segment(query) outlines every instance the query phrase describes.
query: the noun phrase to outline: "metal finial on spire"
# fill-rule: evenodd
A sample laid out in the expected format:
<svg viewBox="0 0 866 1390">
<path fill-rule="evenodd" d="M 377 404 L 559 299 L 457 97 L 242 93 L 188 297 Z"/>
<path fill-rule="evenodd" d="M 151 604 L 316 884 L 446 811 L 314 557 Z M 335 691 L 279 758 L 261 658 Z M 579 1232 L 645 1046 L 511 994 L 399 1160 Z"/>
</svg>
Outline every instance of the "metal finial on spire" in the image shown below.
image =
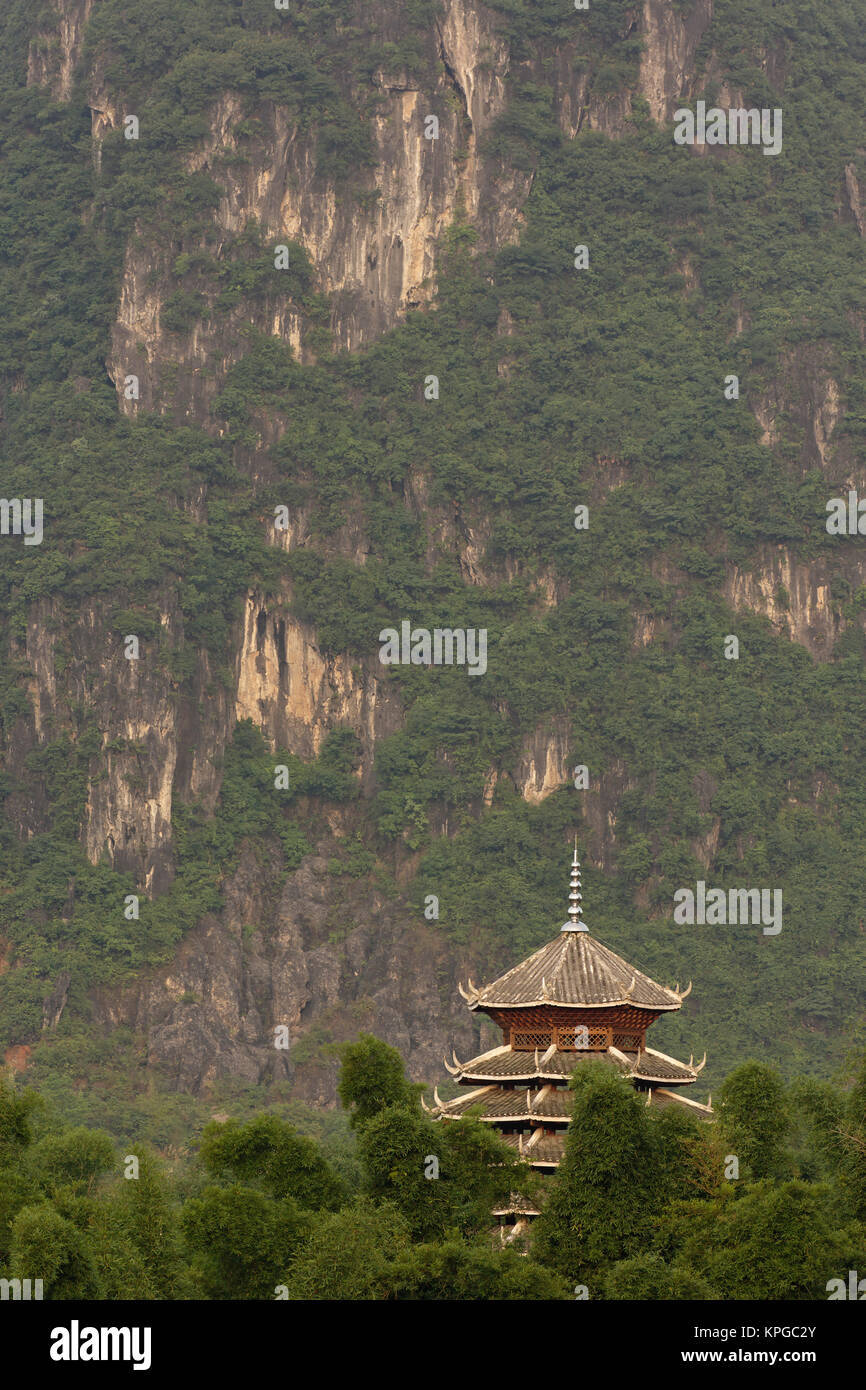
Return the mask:
<svg viewBox="0 0 866 1390">
<path fill-rule="evenodd" d="M 570 920 L 563 926 L 562 931 L 587 931 L 588 929 L 582 918 L 582 890 L 580 866 L 577 851 L 577 836 L 575 836 L 574 853 L 571 870 L 571 877 L 568 915 Z"/>
</svg>

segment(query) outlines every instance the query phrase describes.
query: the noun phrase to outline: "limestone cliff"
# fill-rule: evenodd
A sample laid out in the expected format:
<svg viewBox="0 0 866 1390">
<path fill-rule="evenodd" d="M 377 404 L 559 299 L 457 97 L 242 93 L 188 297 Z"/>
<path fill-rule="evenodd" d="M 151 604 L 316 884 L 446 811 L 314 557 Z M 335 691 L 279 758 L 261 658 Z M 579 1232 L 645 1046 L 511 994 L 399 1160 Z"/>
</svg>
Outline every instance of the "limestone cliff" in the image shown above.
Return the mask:
<svg viewBox="0 0 866 1390">
<path fill-rule="evenodd" d="M 251 141 L 236 134 L 246 108 L 238 94 L 225 93 L 208 113 L 209 134 L 187 161 L 189 172 L 207 172 L 217 177 L 222 193 L 215 221 L 224 239 L 237 236 L 253 219 L 267 241 L 301 243 L 315 268 L 318 289 L 329 296 L 335 344 L 353 351 L 391 326 L 407 309 L 428 303 L 435 293 L 436 255 L 444 232 L 459 216 L 477 229 L 482 247 L 498 246 L 516 235 L 531 177 L 505 168 L 481 154 L 482 140 L 504 108 L 509 58 L 490 13 L 463 0 L 450 0 L 428 33 L 428 70 L 436 79 L 424 88 L 405 75 L 377 71 L 373 79 L 377 101 L 372 119 L 373 163 L 350 195 L 316 172 L 313 138 L 274 103 L 261 103 L 256 112 L 262 132 Z M 204 424 L 205 405 L 231 361 L 232 325 L 196 326 L 184 342 L 166 332 L 159 315 L 167 292 L 171 259 L 154 242 L 128 253 L 109 369 L 120 390 L 121 409 L 134 410 L 122 397 L 122 382 L 129 373 L 139 375 L 143 405 L 174 408 Z M 280 335 L 303 360 L 307 354 L 300 314 L 276 294 L 252 321 L 263 331 Z M 117 96 L 100 83 L 92 93 L 94 139 L 98 141 L 122 120 Z M 425 137 L 425 118 L 434 113 L 439 121 L 437 139 Z M 163 378 L 165 363 L 172 362 L 172 401 L 166 400 Z M 201 375 L 206 364 L 210 368 L 209 388 Z"/>
<path fill-rule="evenodd" d="M 372 784 L 372 765 L 376 741 L 395 731 L 403 723 L 399 699 L 371 663 L 359 664 L 346 656 L 324 657 L 317 645 L 314 631 L 287 612 L 269 610 L 260 598 L 252 594 L 247 597 L 237 661 L 237 680 L 234 709 L 237 720 L 250 719 L 263 730 L 270 743 L 308 759 L 316 755 L 329 728 L 350 726 L 358 735 L 362 750 L 362 787 L 368 791 Z"/>
<path fill-rule="evenodd" d="M 572 140 L 588 129 L 626 139 L 633 98 L 642 98 L 660 125 L 717 78 L 712 55 L 699 73 L 696 56 L 713 14 L 712 0 L 695 0 L 690 9 L 657 0 L 634 5 L 626 26 L 644 42 L 632 82 L 610 93 L 595 87 L 577 41 L 561 45 L 535 64 L 511 53 L 498 13 L 467 0 L 445 0 L 424 33 L 424 81 L 383 65 L 366 91 L 373 163 L 355 173 L 350 190 L 317 170 L 314 135 L 274 101 L 255 104 L 256 132 L 245 129 L 249 105 L 234 91 L 221 92 L 207 113 L 207 132 L 186 158 L 186 170 L 211 175 L 220 189 L 213 227 L 216 257 L 255 222 L 266 242 L 298 243 L 310 261 L 316 291 L 327 299 L 333 345 L 357 353 L 415 309 L 433 304 L 445 233 L 458 221 L 473 227 L 480 252 L 518 239 L 534 176 L 493 156 L 488 141 L 519 77 L 549 84 L 560 129 Z M 319 1104 L 334 1104 L 334 1064 L 326 1048 L 366 1027 L 400 1048 L 416 1078 L 437 1074 L 446 1045 L 473 1051 L 472 1025 L 453 1003 L 458 962 L 436 929 L 418 921 L 403 898 L 387 899 L 370 876 L 348 883 L 327 870 L 347 826 L 336 816 L 328 839 L 282 884 L 275 859 L 263 865 L 248 851 L 225 889 L 225 910 L 195 927 L 170 966 L 96 999 L 97 1018 L 107 1025 L 128 1024 L 148 1036 L 148 1062 L 163 1069 L 176 1087 L 195 1091 L 228 1074 L 257 1083 L 279 1075 L 297 1078 L 298 1095 Z M 93 602 L 72 618 L 55 605 L 33 605 L 26 631 L 9 655 L 26 666 L 32 714 L 16 728 L 9 771 L 20 775 L 29 752 L 66 733 L 73 742 L 88 721 L 98 729 L 81 834 L 89 858 L 131 871 L 148 894 L 160 893 L 172 877 L 171 811 L 178 801 L 216 805 L 223 756 L 236 719 L 252 719 L 272 745 L 312 758 L 330 729 L 348 725 L 361 740 L 361 797 L 372 795 L 375 745 L 403 725 L 402 703 L 374 661 L 324 653 L 315 630 L 292 613 L 291 595 L 250 592 L 233 630 L 227 673 L 217 673 L 201 650 L 191 680 L 181 689 L 164 657 L 184 642 L 182 615 L 167 593 L 154 639 L 142 642 L 142 660 L 128 661 L 108 604 Z M 261 298 L 217 315 L 214 286 L 191 271 L 182 284 L 204 298 L 192 327 L 174 330 L 166 320 L 179 256 L 202 247 L 169 245 L 151 228 L 126 245 L 107 368 L 122 411 L 157 410 L 216 432 L 212 403 L 253 328 L 281 338 L 304 364 L 315 360 L 314 337 L 304 307 L 275 283 Z M 774 381 L 746 394 L 767 448 L 796 453 L 796 469 L 863 483 L 836 437 L 845 409 L 828 355 L 818 347 L 793 356 Z M 827 563 L 802 560 L 783 547 L 764 547 L 743 564 L 726 563 L 722 592 L 732 607 L 760 614 L 823 659 L 843 628 Z M 490 558 L 491 521 L 469 508 L 430 503 L 429 477 L 416 468 L 394 500 L 423 524 L 427 573 L 445 556 L 469 585 L 527 579 L 540 609 L 564 602 L 569 585 L 551 566 Z M 96 175 L 103 144 L 122 124 L 125 102 L 99 62 L 86 72 L 81 63 L 86 26 L 97 0 L 52 0 L 58 18 L 31 47 L 28 79 L 67 101 L 79 77 L 90 106 Z M 482 802 L 491 804 L 500 779 L 509 777 L 527 802 L 538 803 L 569 782 L 580 749 L 569 717 L 548 718 L 521 739 L 514 757 L 488 771 Z M 593 778 L 584 802 L 594 861 L 611 868 L 619 800 L 636 783 L 619 762 Z M 19 779 L 8 809 L 25 838 L 48 824 L 48 801 L 37 779 Z M 361 567 L 370 547 L 361 515 L 330 539 L 331 551 Z M 839 194 L 839 214 L 864 231 L 862 180 L 852 161 Z M 293 551 L 311 543 L 309 517 L 300 506 L 276 543 Z M 655 613 L 637 612 L 633 640 L 642 647 L 666 638 L 666 625 Z M 601 458 L 597 483 L 602 494 L 624 481 L 622 461 Z M 280 422 L 271 420 L 269 438 L 249 452 L 249 474 L 261 477 L 264 447 L 280 438 Z M 716 821 L 694 851 L 709 866 L 720 831 Z M 763 65 L 770 84 L 783 80 L 783 55 L 768 52 Z M 272 1032 L 286 1024 L 295 1051 L 275 1048 Z M 125 399 L 127 376 L 139 378 L 139 401 Z M 424 137 L 429 114 L 439 118 L 438 139 Z M 849 564 L 851 584 L 864 582 L 855 556 Z M 514 370 L 504 342 L 500 376 Z M 694 287 L 687 256 L 682 262 L 686 287 Z"/>
<path fill-rule="evenodd" d="M 364 882 L 340 880 L 329 873 L 328 859 L 339 847 L 339 840 L 327 840 L 281 885 L 278 859 L 247 851 L 225 890 L 225 909 L 219 918 L 206 917 L 186 939 L 169 968 L 148 972 L 127 990 L 96 993 L 96 1017 L 105 1026 L 127 1025 L 147 1036 L 147 1064 L 158 1068 L 174 1088 L 196 1092 L 223 1076 L 239 1076 L 254 1085 L 284 1076 L 294 1081 L 293 1094 L 313 1105 L 333 1105 L 336 1099 L 334 1045 L 370 1030 L 400 1050 L 414 1079 L 436 1076 L 452 1045 L 471 1050 L 478 1035 L 456 992 L 458 968 L 437 931 L 411 918 L 401 900 L 390 900 Z"/>
<path fill-rule="evenodd" d="M 76 70 L 81 59 L 86 27 L 97 0 L 52 0 L 52 8 L 56 13 L 56 20 L 45 28 L 31 44 L 28 59 L 27 84 L 48 86 L 55 100 L 64 101 L 69 99 Z"/>
<path fill-rule="evenodd" d="M 696 92 L 695 58 L 699 43 L 712 18 L 714 0 L 698 0 L 687 13 L 680 13 L 666 0 L 644 0 L 641 31 L 644 38 L 644 47 L 640 62 L 639 90 L 648 103 L 652 118 L 659 123 L 669 120 L 676 108 L 691 101 Z"/>
</svg>

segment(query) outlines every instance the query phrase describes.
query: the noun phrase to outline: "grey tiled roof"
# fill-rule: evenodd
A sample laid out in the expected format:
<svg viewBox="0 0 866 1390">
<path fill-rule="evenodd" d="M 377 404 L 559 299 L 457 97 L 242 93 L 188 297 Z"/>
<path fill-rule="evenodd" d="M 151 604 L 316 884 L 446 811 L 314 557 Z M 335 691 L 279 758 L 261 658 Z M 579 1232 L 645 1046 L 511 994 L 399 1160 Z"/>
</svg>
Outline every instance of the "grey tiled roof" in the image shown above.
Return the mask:
<svg viewBox="0 0 866 1390">
<path fill-rule="evenodd" d="M 454 1118 L 464 1114 L 475 1106 L 480 1106 L 482 1119 L 487 1121 L 506 1120 L 556 1120 L 566 1124 L 570 1121 L 574 1100 L 573 1092 L 566 1088 L 558 1089 L 552 1088 L 543 1094 L 540 1088 L 531 1089 L 520 1086 L 513 1089 L 491 1086 L 445 1103 L 439 1113 Z"/>
<path fill-rule="evenodd" d="M 628 963 L 584 931 L 566 930 L 531 956 L 479 991 L 471 1000 L 470 1009 L 543 1005 L 599 1007 L 626 1004 L 661 1011 L 680 1009 L 681 1001 L 674 991 L 660 985 Z"/>
<path fill-rule="evenodd" d="M 592 1060 L 611 1063 L 626 1071 L 626 1063 L 604 1051 L 557 1051 L 548 1057 L 545 1051 L 531 1052 L 503 1048 L 461 1064 L 457 1079 L 463 1084 L 493 1082 L 501 1080 L 526 1081 L 568 1079 L 577 1066 Z M 695 1081 L 697 1073 L 692 1067 L 649 1049 L 641 1053 L 621 1050 L 633 1074 L 640 1078 L 687 1084 Z"/>
<path fill-rule="evenodd" d="M 559 1164 L 564 1156 L 565 1146 L 565 1132 L 561 1134 L 541 1136 L 535 1144 L 527 1151 L 526 1156 L 531 1163 L 538 1163 Z"/>
</svg>

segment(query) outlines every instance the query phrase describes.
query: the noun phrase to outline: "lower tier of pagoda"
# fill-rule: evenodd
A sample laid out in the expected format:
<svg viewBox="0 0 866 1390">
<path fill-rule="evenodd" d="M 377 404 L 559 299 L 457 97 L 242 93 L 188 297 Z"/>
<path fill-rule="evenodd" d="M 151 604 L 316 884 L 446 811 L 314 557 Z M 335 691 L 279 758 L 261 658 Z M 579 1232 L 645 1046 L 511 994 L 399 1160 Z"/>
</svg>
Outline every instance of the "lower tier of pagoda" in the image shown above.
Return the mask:
<svg viewBox="0 0 866 1390">
<path fill-rule="evenodd" d="M 564 1051 L 551 1047 L 543 1053 L 517 1050 L 505 1044 L 462 1064 L 454 1057 L 454 1066 L 447 1067 L 458 1084 L 474 1088 L 444 1103 L 434 1089 L 436 1107 L 430 1113 L 439 1120 L 456 1120 L 471 1112 L 478 1120 L 493 1125 L 507 1144 L 517 1149 L 530 1165 L 542 1171 L 553 1171 L 562 1160 L 574 1100 L 568 1081 L 576 1068 L 595 1060 L 612 1066 L 644 1095 L 648 1106 L 678 1105 L 705 1119 L 713 1119 L 712 1105 L 690 1100 L 673 1089 L 695 1083 L 703 1064 L 689 1066 L 653 1049 L 626 1052 L 610 1047 L 603 1051 Z"/>
</svg>

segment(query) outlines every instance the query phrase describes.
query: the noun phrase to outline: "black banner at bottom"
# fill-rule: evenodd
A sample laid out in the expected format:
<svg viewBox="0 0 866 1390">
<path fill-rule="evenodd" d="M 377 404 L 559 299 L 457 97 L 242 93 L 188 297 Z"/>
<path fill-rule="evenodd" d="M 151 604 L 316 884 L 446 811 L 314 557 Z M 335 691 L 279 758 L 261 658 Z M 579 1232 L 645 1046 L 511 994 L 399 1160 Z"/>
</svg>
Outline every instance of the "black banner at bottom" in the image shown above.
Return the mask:
<svg viewBox="0 0 866 1390">
<path fill-rule="evenodd" d="M 357 1377 L 368 1360 L 371 1373 L 387 1358 L 388 1380 L 410 1376 L 465 1374 L 456 1361 L 471 1359 L 477 1369 L 492 1356 L 510 1374 L 524 1365 L 537 1371 L 552 1353 L 557 1373 L 595 1379 L 601 1367 L 651 1371 L 658 1375 L 700 1376 L 708 1368 L 809 1369 L 826 1379 L 846 1363 L 856 1363 L 864 1333 L 864 1316 L 842 1299 L 823 1302 L 768 1303 L 598 1302 L 577 1300 L 567 1314 L 560 1302 L 550 1326 L 533 1302 L 522 1317 L 513 1305 L 471 1303 L 458 1311 L 447 1303 L 432 1317 L 406 1303 L 262 1303 L 50 1302 L 0 1301 L 0 1342 L 6 1382 L 12 1384 L 11 1361 L 14 1354 L 17 1372 L 57 1380 L 98 1377 L 102 1372 L 135 1377 L 216 1373 L 219 1377 L 296 1375 L 303 1360 L 305 1377 L 315 1373 L 316 1363 L 329 1378 L 346 1366 Z M 424 1342 L 390 1340 L 402 1331 L 422 1332 Z M 432 1354 L 431 1332 L 441 1351 L 450 1346 L 446 1356 Z"/>
</svg>

